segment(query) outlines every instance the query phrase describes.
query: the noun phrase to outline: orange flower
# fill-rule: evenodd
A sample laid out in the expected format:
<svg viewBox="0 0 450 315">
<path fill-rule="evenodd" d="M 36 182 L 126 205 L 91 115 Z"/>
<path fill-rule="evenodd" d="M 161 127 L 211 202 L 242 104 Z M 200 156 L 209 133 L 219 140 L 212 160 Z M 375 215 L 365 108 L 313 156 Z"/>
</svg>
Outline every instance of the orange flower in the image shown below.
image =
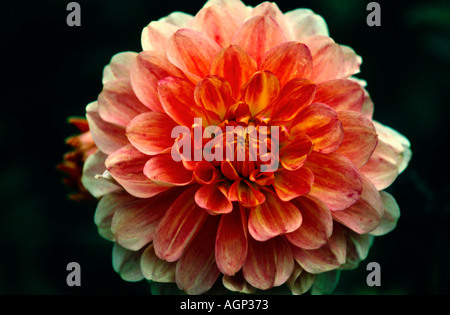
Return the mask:
<svg viewBox="0 0 450 315">
<path fill-rule="evenodd" d="M 389 186 L 408 163 L 411 153 L 408 140 L 397 132 L 372 120 L 373 104 L 362 81 L 350 76 L 358 73 L 361 59 L 351 48 L 337 44 L 330 38 L 324 20 L 308 9 L 299 9 L 283 14 L 274 3 L 265 2 L 253 8 L 246 6 L 239 0 L 211 0 L 194 16 L 177 12 L 148 25 L 142 32 L 142 53 L 126 52 L 115 55 L 103 73 L 103 89 L 97 101 L 87 105 L 87 118 L 92 136 L 99 150 L 88 158 L 84 167 L 83 182 L 92 194 L 100 199 L 95 218 L 101 235 L 115 242 L 113 265 L 125 280 L 136 281 L 144 278 L 158 282 L 176 282 L 179 288 L 190 294 L 203 294 L 220 278 L 227 289 L 252 293 L 256 288 L 264 290 L 286 283 L 295 295 L 304 293 L 327 271 L 354 268 L 366 256 L 374 235 L 385 234 L 394 228 L 400 213 L 392 196 L 381 190 Z M 246 131 L 251 127 L 256 131 L 254 140 L 250 134 L 224 141 L 228 127 Z M 215 152 L 215 160 L 198 159 L 206 149 Z M 277 166 L 263 173 L 269 155 Z M 195 137 L 196 131 L 203 135 L 199 143 Z M 228 149 L 235 155 L 227 156 Z M 266 148 L 267 154 L 258 154 Z M 240 152 L 245 158 L 236 158 Z"/>
</svg>

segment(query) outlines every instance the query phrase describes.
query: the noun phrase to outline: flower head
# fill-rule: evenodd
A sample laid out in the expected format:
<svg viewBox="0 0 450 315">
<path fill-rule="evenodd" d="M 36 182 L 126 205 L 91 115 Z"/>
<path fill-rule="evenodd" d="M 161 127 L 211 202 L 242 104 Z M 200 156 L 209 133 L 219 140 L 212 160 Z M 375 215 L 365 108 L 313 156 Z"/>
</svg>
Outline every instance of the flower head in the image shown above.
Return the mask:
<svg viewBox="0 0 450 315">
<path fill-rule="evenodd" d="M 374 235 L 384 234 L 393 229 L 399 216 L 398 207 L 392 196 L 383 191 L 408 164 L 410 153 L 408 140 L 397 132 L 372 120 L 373 105 L 363 81 L 351 76 L 358 73 L 362 59 L 350 48 L 336 43 L 329 37 L 325 21 L 308 9 L 298 9 L 283 14 L 274 3 L 265 2 L 253 8 L 246 6 L 239 0 L 211 0 L 194 16 L 177 12 L 149 24 L 142 32 L 142 53 L 126 52 L 115 55 L 103 73 L 103 89 L 96 101 L 87 106 L 87 118 L 92 136 L 99 150 L 88 158 L 84 167 L 83 179 L 90 192 L 100 199 L 94 219 L 101 235 L 115 242 L 112 264 L 125 280 L 136 281 L 145 278 L 158 282 L 176 282 L 179 288 L 190 294 L 199 294 L 208 291 L 219 278 L 230 291 L 252 292 L 255 288 L 264 290 L 287 283 L 292 292 L 298 294 L 306 292 L 321 274 L 332 270 L 354 268 L 366 255 Z"/>
</svg>

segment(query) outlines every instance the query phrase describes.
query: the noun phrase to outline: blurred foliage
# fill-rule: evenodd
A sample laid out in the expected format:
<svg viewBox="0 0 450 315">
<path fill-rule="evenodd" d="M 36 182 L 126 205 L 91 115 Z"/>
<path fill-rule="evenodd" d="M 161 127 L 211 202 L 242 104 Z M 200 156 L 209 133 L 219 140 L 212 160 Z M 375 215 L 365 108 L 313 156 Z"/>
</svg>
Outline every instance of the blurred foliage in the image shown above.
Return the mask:
<svg viewBox="0 0 450 315">
<path fill-rule="evenodd" d="M 126 50 L 139 51 L 141 29 L 151 21 L 166 15 L 175 9 L 193 14 L 201 8 L 203 1 L 80 0 L 82 27 L 69 28 L 66 24 L 66 6 L 69 1 L 43 0 L 20 3 L 10 1 L 2 4 L 6 13 L 2 17 L 0 31 L 7 44 L 2 49 L 7 76 L 0 122 L 0 141 L 3 147 L 0 174 L 0 230 L 2 234 L 0 272 L 0 294 L 147 294 L 161 289 L 144 281 L 133 283 L 124 282 L 113 270 L 111 260 L 112 244 L 99 236 L 93 222 L 94 204 L 75 203 L 67 198 L 68 190 L 61 183 L 61 174 L 54 168 L 68 149 L 63 140 L 77 131 L 66 123 L 66 117 L 75 115 L 82 116 L 86 105 L 96 99 L 101 89 L 101 71 L 114 54 Z M 450 230 L 447 225 L 450 218 L 450 189 L 447 157 L 449 104 L 450 36 L 450 4 L 446 1 L 379 1 L 382 10 L 381 27 L 368 27 L 366 21 L 368 1 L 351 0 L 343 1 L 326 0 L 294 1 L 277 1 L 281 10 L 286 11 L 301 7 L 311 8 L 326 19 L 332 37 L 339 43 L 351 46 L 364 60 L 359 77 L 365 79 L 375 104 L 375 118 L 406 135 L 412 143 L 413 158 L 409 167 L 389 189 L 399 203 L 402 214 L 397 228 L 390 234 L 376 239 L 367 259 L 355 270 L 342 272 L 335 294 L 449 294 Z M 71 260 L 81 264 L 81 287 L 69 288 L 66 284 L 66 266 Z M 372 260 L 381 264 L 381 287 L 367 287 L 365 266 Z M 252 6 L 260 2 L 251 0 L 246 3 Z"/>
</svg>

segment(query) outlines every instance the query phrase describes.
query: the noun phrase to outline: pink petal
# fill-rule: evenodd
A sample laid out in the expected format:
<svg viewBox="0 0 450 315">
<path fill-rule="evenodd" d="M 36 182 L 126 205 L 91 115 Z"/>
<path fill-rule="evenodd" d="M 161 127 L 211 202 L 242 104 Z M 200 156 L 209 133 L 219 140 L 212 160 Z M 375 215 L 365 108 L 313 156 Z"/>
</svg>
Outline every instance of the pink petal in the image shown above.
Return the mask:
<svg viewBox="0 0 450 315">
<path fill-rule="evenodd" d="M 149 160 L 150 156 L 144 154 L 139 151 L 129 144 L 109 155 L 105 162 L 106 167 L 113 177 L 127 192 L 136 197 L 141 198 L 149 198 L 169 188 L 167 187 L 161 186 L 153 182 L 143 174 L 144 164 Z"/>
<path fill-rule="evenodd" d="M 89 124 L 89 129 L 96 145 L 103 153 L 109 154 L 129 143 L 125 135 L 125 127 L 114 124 L 109 123 L 103 120 L 100 116 L 98 112 L 98 102 L 94 102 L 89 104 L 86 108 L 86 117 Z"/>
<path fill-rule="evenodd" d="M 350 110 L 358 112 L 361 112 L 362 105 L 364 101 L 364 91 L 358 83 L 354 81 L 346 79 L 339 79 L 321 83 L 317 85 L 317 91 L 315 97 L 314 102 L 325 103 L 337 111 L 346 110 Z"/>
<path fill-rule="evenodd" d="M 341 155 L 336 153 L 324 154 L 313 152 L 309 157 L 306 166 L 312 170 L 314 174 L 314 183 L 311 189 L 310 194 L 318 198 L 328 206 L 330 210 L 342 210 L 352 205 L 360 198 L 362 187 L 361 178 L 358 171 L 348 159 Z"/>
<path fill-rule="evenodd" d="M 300 210 L 303 219 L 302 224 L 298 229 L 285 235 L 286 239 L 292 244 L 303 249 L 317 249 L 326 244 L 332 233 L 333 227 L 333 220 L 330 211 L 326 205 L 318 199 L 308 195 L 306 195 L 291 201 Z"/>
<path fill-rule="evenodd" d="M 157 155 L 149 159 L 146 163 L 143 169 L 143 173 L 150 179 L 154 182 L 160 185 L 165 186 L 182 186 L 187 185 L 191 183 L 193 179 L 193 175 L 192 171 L 188 170 L 184 167 L 182 162 L 177 162 L 173 160 L 171 155 L 167 154 Z"/>
<path fill-rule="evenodd" d="M 170 262 L 178 260 L 186 247 L 203 225 L 208 214 L 195 203 L 194 195 L 199 186 L 192 186 L 187 189 L 176 199 L 168 210 L 159 224 L 154 236 L 153 242 L 156 255 L 160 258 Z"/>
<path fill-rule="evenodd" d="M 204 34 L 190 29 L 180 29 L 170 38 L 167 49 L 167 56 L 171 63 L 172 63 L 179 68 L 195 82 L 208 74 L 211 61 L 218 51 L 219 51 L 220 47 L 216 42 Z"/>
<path fill-rule="evenodd" d="M 377 146 L 378 138 L 375 128 L 370 120 L 361 114 L 353 111 L 339 111 L 339 119 L 343 125 L 344 137 L 340 146 L 336 151 L 349 159 L 358 168 L 362 167 L 368 161 L 376 147 Z"/>
<path fill-rule="evenodd" d="M 343 77 L 347 77 L 351 76 L 360 72 L 360 66 L 362 62 L 362 58 L 358 55 L 355 52 L 351 47 L 343 45 L 340 45 L 341 48 L 344 54 L 344 71 Z"/>
<path fill-rule="evenodd" d="M 250 54 L 258 63 L 266 52 L 272 48 L 286 41 L 284 33 L 276 21 L 272 17 L 266 16 L 255 16 L 245 22 L 235 34 L 232 40 L 232 43 L 237 44 Z"/>
<path fill-rule="evenodd" d="M 130 70 L 131 66 L 134 62 L 138 54 L 134 52 L 122 52 L 113 56 L 109 64 L 104 68 L 103 72 L 102 83 L 105 84 L 112 81 L 119 79 L 130 79 Z"/>
<path fill-rule="evenodd" d="M 164 51 L 167 49 L 167 45 L 168 39 L 180 28 L 172 24 L 159 20 L 161 21 L 153 21 L 142 30 L 141 39 L 141 43 L 143 51 Z"/>
<path fill-rule="evenodd" d="M 341 223 L 359 234 L 365 234 L 370 232 L 378 226 L 383 215 L 384 208 L 383 207 L 383 203 L 379 193 L 374 185 L 367 179 L 363 176 L 361 176 L 362 180 L 363 188 L 360 199 L 358 201 L 348 208 L 340 211 L 333 211 L 332 213 L 334 220 Z"/>
<path fill-rule="evenodd" d="M 316 14 L 309 9 L 297 9 L 292 11 L 286 12 L 284 15 L 287 22 L 290 25 L 293 38 L 293 40 L 300 40 L 308 36 L 316 35 L 320 35 L 329 36 L 328 29 L 325 20 L 321 16 Z"/>
<path fill-rule="evenodd" d="M 247 215 L 244 208 L 237 206 L 228 214 L 222 215 L 217 232 L 215 247 L 215 258 L 218 268 L 223 274 L 231 276 L 235 275 L 242 267 L 247 256 L 248 245 L 247 236 Z"/>
<path fill-rule="evenodd" d="M 281 201 L 275 194 L 267 192 L 266 195 L 266 201 L 262 204 L 250 210 L 248 226 L 249 231 L 253 238 L 258 241 L 265 241 L 278 235 L 294 231 L 299 228 L 302 222 L 302 217 L 300 211 L 292 203 Z"/>
<path fill-rule="evenodd" d="M 180 77 L 184 77 L 184 74 L 169 61 L 164 53 L 159 51 L 142 51 L 137 57 L 130 71 L 131 73 L 130 78 L 133 89 L 137 97 L 142 103 L 153 111 L 163 112 L 164 111 L 158 97 L 158 81 L 169 76 Z"/>
<path fill-rule="evenodd" d="M 103 87 L 103 89 L 98 98 L 98 111 L 102 119 L 110 123 L 125 126 L 135 117 L 140 114 L 149 111 L 148 108 L 139 101 L 134 93 L 129 79 L 120 79 L 106 83 Z"/>
<path fill-rule="evenodd" d="M 248 283 L 259 289 L 264 290 L 283 284 L 288 279 L 292 272 L 294 267 L 294 262 L 292 254 L 288 244 L 284 238 L 280 237 L 276 237 L 264 242 L 258 242 L 249 237 L 249 245 L 247 258 L 243 266 L 243 274 Z"/>
<path fill-rule="evenodd" d="M 133 146 L 143 153 L 150 155 L 156 155 L 171 148 L 174 143 L 174 139 L 170 137 L 172 131 L 177 125 L 170 117 L 163 113 L 155 112 L 147 112 L 136 117 L 131 121 L 126 130 L 127 137 Z"/>
<path fill-rule="evenodd" d="M 189 294 L 201 294 L 209 290 L 213 285 L 220 274 L 220 272 L 216 264 L 214 257 L 215 238 L 218 224 L 218 217 L 214 217 L 210 216 L 200 230 L 198 234 L 188 246 L 183 253 L 176 267 L 176 282 L 179 288 Z"/>
</svg>

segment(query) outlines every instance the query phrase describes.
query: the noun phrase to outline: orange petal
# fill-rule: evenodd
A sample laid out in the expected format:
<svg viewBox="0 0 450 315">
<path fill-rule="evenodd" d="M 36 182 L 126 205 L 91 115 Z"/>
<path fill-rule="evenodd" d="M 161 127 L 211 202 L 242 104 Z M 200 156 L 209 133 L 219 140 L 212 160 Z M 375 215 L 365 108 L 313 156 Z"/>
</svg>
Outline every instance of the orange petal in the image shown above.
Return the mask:
<svg viewBox="0 0 450 315">
<path fill-rule="evenodd" d="M 109 123 L 103 120 L 100 116 L 98 112 L 98 102 L 91 102 L 86 108 L 86 117 L 89 125 L 89 129 L 93 139 L 97 147 L 104 153 L 109 154 L 119 149 L 129 143 L 125 135 L 125 127 Z"/>
<path fill-rule="evenodd" d="M 246 52 L 240 47 L 236 45 L 231 45 L 219 51 L 212 61 L 210 69 L 211 74 L 220 76 L 226 80 L 231 86 L 233 92 L 233 96 L 236 100 L 239 97 L 241 88 L 257 70 L 257 65 L 255 60 Z"/>
<path fill-rule="evenodd" d="M 236 205 L 231 213 L 222 215 L 217 232 L 215 247 L 215 258 L 218 268 L 223 274 L 231 276 L 235 275 L 242 267 L 247 256 L 248 245 L 247 236 L 247 215 L 242 207 Z"/>
<path fill-rule="evenodd" d="M 286 42 L 269 50 L 262 59 L 260 65 L 260 70 L 268 70 L 275 74 L 279 80 L 282 87 L 291 79 L 300 78 L 310 79 L 312 71 L 312 56 L 307 46 L 298 42 Z"/>
<path fill-rule="evenodd" d="M 355 166 L 359 168 L 366 164 L 375 149 L 377 145 L 378 139 L 377 133 L 375 128 L 371 121 L 363 115 L 359 113 L 351 111 L 339 111 L 339 119 L 343 125 L 344 137 L 342 142 L 336 152 L 340 153 L 352 161 Z"/>
<path fill-rule="evenodd" d="M 202 208 L 206 209 L 212 214 L 222 214 L 231 212 L 233 208 L 232 202 L 228 200 L 227 195 L 227 191 L 223 188 L 221 183 L 215 183 L 211 184 L 205 185 L 198 189 L 195 195 L 195 200 L 198 205 Z"/>
<path fill-rule="evenodd" d="M 268 71 L 261 71 L 254 74 L 249 80 L 242 88 L 241 92 L 242 98 L 249 107 L 250 112 L 254 116 L 263 110 L 273 102 L 277 97 L 280 91 L 280 84 L 276 76 Z"/>
<path fill-rule="evenodd" d="M 341 264 L 345 263 L 346 257 L 346 238 L 341 228 L 336 225 L 333 229 L 333 233 L 327 243 L 318 249 L 310 250 L 306 250 L 295 246 L 291 246 L 292 253 L 295 259 L 303 269 L 312 274 L 317 274 L 329 271 L 338 268 Z"/>
<path fill-rule="evenodd" d="M 290 201 L 290 200 L 305 194 L 309 192 L 312 184 L 314 180 L 314 175 L 310 169 L 303 167 L 299 169 L 294 171 L 283 169 L 275 173 L 275 178 L 273 186 L 279 198 L 284 201 Z"/>
<path fill-rule="evenodd" d="M 111 81 L 105 84 L 98 98 L 98 110 L 102 119 L 110 123 L 126 126 L 133 118 L 142 113 L 149 111 L 147 107 L 140 102 L 134 93 L 129 79 L 118 79 L 120 80 Z"/>
<path fill-rule="evenodd" d="M 247 207 L 254 207 L 261 204 L 265 202 L 265 197 L 263 193 L 259 191 L 258 187 L 255 188 L 253 183 L 251 183 L 246 180 L 236 180 L 230 187 L 228 191 L 228 199 L 231 201 L 238 201 L 242 206 Z"/>
<path fill-rule="evenodd" d="M 233 35 L 239 27 L 241 22 L 240 19 L 231 14 L 231 12 L 215 4 L 202 8 L 195 16 L 190 27 L 191 28 L 209 36 L 212 39 L 219 45 L 223 47 L 230 44 Z"/>
<path fill-rule="evenodd" d="M 255 16 L 245 22 L 235 34 L 232 40 L 232 43 L 237 44 L 250 54 L 258 63 L 266 52 L 272 48 L 286 41 L 284 33 L 276 21 L 272 17 L 266 16 Z"/>
<path fill-rule="evenodd" d="M 249 244 L 247 258 L 243 266 L 243 274 L 248 283 L 259 289 L 264 290 L 283 284 L 288 279 L 292 272 L 294 267 L 294 260 L 288 244 L 284 238 L 280 237 L 276 237 L 264 242 L 258 242 L 249 237 Z"/>
<path fill-rule="evenodd" d="M 259 185 L 272 185 L 274 182 L 274 172 L 261 172 L 260 169 L 256 169 L 250 174 L 249 178 L 251 181 Z"/>
<path fill-rule="evenodd" d="M 352 205 L 360 198 L 362 187 L 361 178 L 358 171 L 348 159 L 341 155 L 336 153 L 324 154 L 313 152 L 309 157 L 306 166 L 312 170 L 314 174 L 314 183 L 311 189 L 310 194 L 318 198 L 328 206 L 330 210 L 342 210 Z"/>
<path fill-rule="evenodd" d="M 210 64 L 215 54 L 219 51 L 220 47 L 216 42 L 204 34 L 190 29 L 179 29 L 169 40 L 167 50 L 167 56 L 170 62 L 179 68 L 195 82 L 208 74 Z"/>
<path fill-rule="evenodd" d="M 360 112 L 364 101 L 364 91 L 358 83 L 354 81 L 346 79 L 340 79 L 324 82 L 317 85 L 317 90 L 314 101 L 320 103 L 325 103 L 337 111 L 346 110 L 350 110 Z"/>
<path fill-rule="evenodd" d="M 281 201 L 274 193 L 266 193 L 266 201 L 260 205 L 250 210 L 249 220 L 248 225 L 249 231 L 253 238 L 258 241 L 265 241 L 278 235 L 291 232 L 299 228 L 302 222 L 302 216 L 299 210 L 292 203 Z"/>
<path fill-rule="evenodd" d="M 297 114 L 309 105 L 310 105 L 314 98 L 316 91 L 316 85 L 312 82 L 308 80 L 296 78 L 288 81 L 281 91 L 280 95 L 273 106 L 272 121 L 289 121 L 295 118 Z"/>
<path fill-rule="evenodd" d="M 240 178 L 240 177 L 233 165 L 230 161 L 226 160 L 221 162 L 221 171 L 223 175 L 229 179 L 236 181 L 241 179 Z"/>
<path fill-rule="evenodd" d="M 194 171 L 194 176 L 197 181 L 198 182 L 203 185 L 207 185 L 216 182 L 218 179 L 219 181 L 220 173 L 213 164 L 205 161 L 199 161 L 201 162 L 197 162 Z"/>
<path fill-rule="evenodd" d="M 344 133 L 341 121 L 339 121 L 337 113 L 330 107 L 324 104 L 317 103 L 313 103 L 300 112 L 292 124 L 290 131 L 291 136 L 295 137 L 306 134 L 310 137 L 314 145 L 313 150 L 319 152 L 327 154 L 336 150 L 340 145 L 344 137 Z"/>
<path fill-rule="evenodd" d="M 331 213 L 327 206 L 322 202 L 320 200 L 309 195 L 306 195 L 291 201 L 300 211 L 303 219 L 302 224 L 298 229 L 290 233 L 285 234 L 286 239 L 292 244 L 303 249 L 317 249 L 325 244 L 332 234 L 333 226 L 333 221 Z"/>
<path fill-rule="evenodd" d="M 280 149 L 280 159 L 281 163 L 285 169 L 292 171 L 296 170 L 302 167 L 306 162 L 308 157 L 312 150 L 313 146 L 311 139 L 307 136 L 301 136 L 299 135 L 284 147 Z"/>
<path fill-rule="evenodd" d="M 171 262 L 179 259 L 183 251 L 202 226 L 208 215 L 202 208 L 198 207 L 194 199 L 194 195 L 199 186 L 192 186 L 187 189 L 176 199 L 168 210 L 159 224 L 154 236 L 153 242 L 156 255 L 161 259 Z"/>
<path fill-rule="evenodd" d="M 154 111 L 162 112 L 164 111 L 158 97 L 158 81 L 169 76 L 180 77 L 184 77 L 183 73 L 167 60 L 165 53 L 158 51 L 142 51 L 137 57 L 131 69 L 131 74 L 130 78 L 133 89 L 138 99 L 149 108 Z"/>
<path fill-rule="evenodd" d="M 183 253 L 176 267 L 176 282 L 179 288 L 189 294 L 201 294 L 209 290 L 213 285 L 220 274 L 214 258 L 214 250 L 216 234 L 218 223 L 218 217 L 210 216 L 203 225 L 198 234 L 188 246 Z"/>
<path fill-rule="evenodd" d="M 333 211 L 332 213 L 334 220 L 339 222 L 356 232 L 360 234 L 365 234 L 370 232 L 378 226 L 384 213 L 383 203 L 380 194 L 372 183 L 368 179 L 361 175 L 363 187 L 360 199 L 358 201 L 348 208 L 340 211 Z"/>
<path fill-rule="evenodd" d="M 177 125 L 170 117 L 163 113 L 155 112 L 147 112 L 136 117 L 131 121 L 126 130 L 126 133 L 129 140 L 133 145 L 135 147 L 142 152 L 149 155 L 153 155 L 158 154 L 170 148 L 174 144 L 174 140 L 171 136 L 172 129 Z"/>
<path fill-rule="evenodd" d="M 317 83 L 342 78 L 344 74 L 344 54 L 340 46 L 333 41 L 329 36 L 314 35 L 301 39 L 301 42 L 307 45 L 312 55 L 313 61 L 313 70 L 311 80 Z"/>
<path fill-rule="evenodd" d="M 160 220 L 178 195 L 179 191 L 170 190 L 149 198 L 136 198 L 127 194 L 117 194 L 112 206 L 116 209 L 111 224 L 111 230 L 116 238 L 116 242 L 125 248 L 137 251 L 147 244 L 152 241 L 154 233 Z"/>
<path fill-rule="evenodd" d="M 145 175 L 154 182 L 159 184 L 163 186 L 182 186 L 187 185 L 191 183 L 193 179 L 193 172 L 184 168 L 183 163 L 174 161 L 169 154 L 155 156 L 148 160 L 144 167 L 143 171 Z"/>
<path fill-rule="evenodd" d="M 232 92 L 230 84 L 225 80 L 217 76 L 208 76 L 198 83 L 195 89 L 194 95 L 196 103 L 201 106 L 205 109 L 213 112 L 219 115 L 220 118 L 223 119 L 229 107 L 235 103 L 232 97 Z"/>
<path fill-rule="evenodd" d="M 145 176 L 143 172 L 144 166 L 150 157 L 142 153 L 129 144 L 109 155 L 105 162 L 106 167 L 116 181 L 128 192 L 132 195 L 139 198 L 149 198 L 169 188 L 161 186 L 155 183 Z"/>
<path fill-rule="evenodd" d="M 194 85 L 187 80 L 173 77 L 167 77 L 167 78 L 160 80 L 158 84 L 158 91 L 162 106 L 165 112 L 176 122 L 181 125 L 191 127 L 194 122 L 194 118 L 202 118 L 202 123 L 205 125 L 210 125 L 214 123 L 214 120 L 212 120 L 211 115 L 207 115 L 203 109 L 195 103 L 194 96 Z M 220 122 L 219 117 L 216 115 L 212 117 L 219 119 L 215 122 Z"/>
</svg>

